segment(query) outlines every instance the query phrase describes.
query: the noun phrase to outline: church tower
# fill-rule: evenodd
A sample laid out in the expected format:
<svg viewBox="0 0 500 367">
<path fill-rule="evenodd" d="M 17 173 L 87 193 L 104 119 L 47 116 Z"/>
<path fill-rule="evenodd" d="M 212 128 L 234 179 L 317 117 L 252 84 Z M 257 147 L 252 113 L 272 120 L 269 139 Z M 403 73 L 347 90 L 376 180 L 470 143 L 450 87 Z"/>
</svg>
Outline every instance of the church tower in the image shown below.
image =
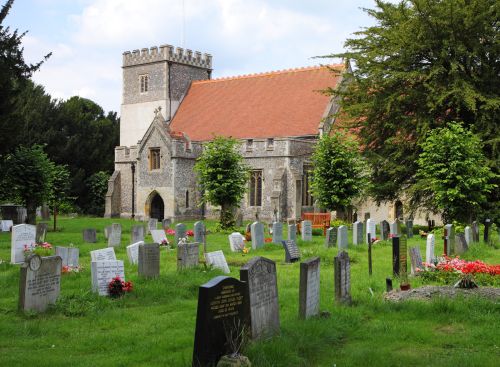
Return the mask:
<svg viewBox="0 0 500 367">
<path fill-rule="evenodd" d="M 140 50 L 128 51 L 123 53 L 123 88 L 120 127 L 120 146 L 130 147 L 135 145 L 142 138 L 155 116 L 155 110 L 160 107 L 167 121 L 170 121 L 193 80 L 203 80 L 210 79 L 212 70 L 212 56 L 179 48 L 168 45 L 158 47 L 144 48 Z"/>
</svg>

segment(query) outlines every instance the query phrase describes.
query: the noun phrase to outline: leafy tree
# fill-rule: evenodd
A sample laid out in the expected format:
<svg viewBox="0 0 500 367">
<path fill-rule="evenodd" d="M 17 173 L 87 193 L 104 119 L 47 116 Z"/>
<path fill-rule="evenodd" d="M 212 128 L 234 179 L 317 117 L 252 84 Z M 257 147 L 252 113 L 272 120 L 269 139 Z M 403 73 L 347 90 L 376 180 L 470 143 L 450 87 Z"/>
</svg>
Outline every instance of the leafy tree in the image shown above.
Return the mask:
<svg viewBox="0 0 500 367">
<path fill-rule="evenodd" d="M 85 181 L 87 187 L 89 202 L 87 209 L 87 213 L 99 216 L 103 216 L 105 209 L 105 197 L 108 187 L 108 181 L 110 177 L 109 173 L 102 171 L 100 171 L 95 173 Z"/>
<path fill-rule="evenodd" d="M 373 167 L 372 182 L 372 194 L 377 201 L 394 200 L 414 183 L 418 157 L 421 151 L 421 144 L 429 130 L 444 126 L 451 121 L 462 121 L 465 128 L 471 128 L 484 143 L 483 149 L 489 166 L 498 174 L 499 166 L 499 144 L 498 123 L 500 119 L 500 70 L 499 53 L 500 3 L 496 0 L 410 0 L 393 3 L 375 0 L 375 9 L 364 9 L 377 23 L 358 32 L 344 43 L 348 51 L 330 56 L 346 58 L 352 62 L 353 68 L 346 73 L 344 88 L 329 91 L 339 98 L 342 113 L 341 120 L 347 127 L 358 128 L 361 146 Z M 498 191 L 492 191 L 489 201 L 498 203 Z"/>
<path fill-rule="evenodd" d="M 359 196 L 367 185 L 367 166 L 361 157 L 357 143 L 347 135 L 338 131 L 329 136 L 324 134 L 316 146 L 315 150 L 312 157 L 313 163 L 313 172 L 311 186 L 312 195 L 319 203 L 321 207 L 331 210 L 344 210 L 350 206 L 353 199 Z"/>
<path fill-rule="evenodd" d="M 239 204 L 247 188 L 248 174 L 249 170 L 243 162 L 243 157 L 237 150 L 239 142 L 232 138 L 227 138 L 219 136 L 204 146 L 203 152 L 195 164 L 195 171 L 198 173 L 199 181 L 204 191 L 203 196 L 203 200 L 213 205 L 221 205 L 220 224 L 222 229 L 228 229 L 234 226 L 235 223 L 232 209 Z"/>
<path fill-rule="evenodd" d="M 53 210 L 53 215 L 54 219 L 53 226 L 54 232 L 57 228 L 57 216 L 60 206 L 68 202 L 71 199 L 68 195 L 70 187 L 71 182 L 70 177 L 70 173 L 66 165 L 55 165 L 54 163 L 52 171 L 51 186 L 51 190 L 48 202 Z"/>
<path fill-rule="evenodd" d="M 482 149 L 482 143 L 478 137 L 469 130 L 464 129 L 462 125 L 457 123 L 450 123 L 445 127 L 435 129 L 429 132 L 425 140 L 421 145 L 422 151 L 417 161 L 418 165 L 417 177 L 419 180 L 415 187 L 426 198 L 425 202 L 427 207 L 435 212 L 441 212 L 444 223 L 450 223 L 454 220 L 464 223 L 471 222 L 473 217 L 477 214 L 481 204 L 487 200 L 486 195 L 493 189 L 493 185 L 489 182 L 493 174 L 487 165 Z"/>
</svg>

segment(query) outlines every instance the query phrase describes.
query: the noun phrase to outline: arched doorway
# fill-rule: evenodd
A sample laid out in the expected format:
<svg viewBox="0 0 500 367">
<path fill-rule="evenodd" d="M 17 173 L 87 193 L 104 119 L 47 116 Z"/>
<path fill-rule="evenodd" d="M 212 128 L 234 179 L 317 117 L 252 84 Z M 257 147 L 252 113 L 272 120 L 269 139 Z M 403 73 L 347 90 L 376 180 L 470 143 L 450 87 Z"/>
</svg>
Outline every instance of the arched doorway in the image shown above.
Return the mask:
<svg viewBox="0 0 500 367">
<path fill-rule="evenodd" d="M 150 212 L 149 214 L 150 218 L 155 218 L 159 220 L 157 221 L 162 221 L 164 218 L 164 203 L 160 195 L 156 193 L 152 199 L 151 201 L 150 208 Z"/>
<path fill-rule="evenodd" d="M 394 209 L 395 219 L 398 219 L 403 220 L 404 211 L 403 210 L 403 206 L 402 202 L 398 200 L 395 203 Z"/>
</svg>

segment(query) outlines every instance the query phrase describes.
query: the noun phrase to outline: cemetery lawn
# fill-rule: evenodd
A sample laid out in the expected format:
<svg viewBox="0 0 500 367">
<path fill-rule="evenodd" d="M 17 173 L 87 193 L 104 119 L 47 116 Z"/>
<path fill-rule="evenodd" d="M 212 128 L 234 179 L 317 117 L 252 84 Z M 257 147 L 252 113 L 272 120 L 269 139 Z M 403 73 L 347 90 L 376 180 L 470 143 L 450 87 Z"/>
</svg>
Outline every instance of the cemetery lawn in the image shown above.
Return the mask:
<svg viewBox="0 0 500 367">
<path fill-rule="evenodd" d="M 0 233 L 0 366 L 191 366 L 197 303 L 198 286 L 221 274 L 220 270 L 200 269 L 176 272 L 176 251 L 161 251 L 161 276 L 153 281 L 137 277 L 137 265 L 129 265 L 126 253 L 132 221 L 123 219 L 73 218 L 61 217 L 58 222 L 60 232 L 48 232 L 46 240 L 53 245 L 67 246 L 71 243 L 80 248 L 80 263 L 84 268 L 80 274 L 63 274 L 60 298 L 57 305 L 44 314 L 21 313 L 17 310 L 19 286 L 19 266 L 10 265 L 10 233 Z M 337 248 L 325 249 L 323 235 L 315 235 L 312 242 L 297 241 L 304 260 L 315 255 L 321 257 L 321 310 L 330 312 L 332 317 L 298 321 L 299 263 L 284 265 L 284 251 L 281 246 L 269 243 L 261 250 L 251 250 L 249 254 L 231 253 L 227 234 L 208 234 L 208 251 L 223 250 L 231 270 L 231 276 L 239 279 L 239 267 L 255 256 L 264 256 L 276 261 L 280 309 L 281 335 L 273 339 L 249 344 L 244 352 L 255 366 L 326 366 L 498 366 L 500 359 L 500 304 L 478 298 L 390 303 L 383 300 L 386 278 L 392 275 L 392 249 L 389 241 L 373 245 L 373 276 L 368 276 L 367 245 L 350 246 L 352 306 L 341 306 L 334 303 L 333 257 L 337 255 Z M 118 259 L 124 260 L 126 278 L 134 283 L 134 291 L 117 301 L 91 293 L 90 256 L 88 251 L 107 247 L 102 230 L 114 221 L 123 225 L 122 246 L 115 249 Z M 478 259 L 491 264 L 500 264 L 500 249 L 483 244 L 474 245 L 463 257 L 469 260 Z M 94 244 L 82 243 L 82 229 L 90 227 L 98 228 L 98 242 Z M 417 245 L 425 258 L 425 239 L 416 236 L 408 240 L 408 247 Z M 436 234 L 436 255 L 443 252 L 443 241 Z M 421 285 L 421 279 L 409 278 L 412 288 Z M 216 222 L 207 222 L 207 229 L 213 231 Z M 193 222 L 186 222 L 188 229 L 193 229 Z M 145 243 L 152 242 L 149 234 Z M 400 283 L 394 279 L 395 288 Z"/>
</svg>

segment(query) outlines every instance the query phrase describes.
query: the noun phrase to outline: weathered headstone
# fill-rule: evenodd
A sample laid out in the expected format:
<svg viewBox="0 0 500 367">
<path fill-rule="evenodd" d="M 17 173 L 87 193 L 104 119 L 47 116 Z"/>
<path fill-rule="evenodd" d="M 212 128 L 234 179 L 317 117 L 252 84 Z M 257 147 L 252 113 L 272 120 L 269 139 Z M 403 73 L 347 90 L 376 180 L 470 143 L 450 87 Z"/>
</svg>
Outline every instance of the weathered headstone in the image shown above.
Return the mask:
<svg viewBox="0 0 500 367">
<path fill-rule="evenodd" d="M 186 238 L 186 225 L 182 223 L 178 223 L 175 227 L 174 244 L 174 246 L 177 246 L 179 244 L 179 240 L 182 238 Z"/>
<path fill-rule="evenodd" d="M 0 231 L 5 232 L 9 232 L 13 226 L 14 225 L 12 220 L 0 220 Z"/>
<path fill-rule="evenodd" d="M 24 224 L 20 224 L 12 227 L 11 240 L 11 264 L 17 264 L 24 263 L 25 260 L 24 253 L 25 248 L 31 248 L 35 245 L 36 239 L 36 227 L 32 225 Z"/>
<path fill-rule="evenodd" d="M 205 236 L 206 232 L 204 223 L 201 221 L 197 221 L 194 225 L 194 231 L 193 229 L 194 235 L 194 242 L 200 243 L 204 243 L 205 241 Z"/>
<path fill-rule="evenodd" d="M 295 242 L 295 241 L 288 240 L 286 241 L 282 241 L 283 246 L 285 250 L 285 261 L 286 263 L 290 263 L 295 262 L 300 260 L 300 251 Z"/>
<path fill-rule="evenodd" d="M 472 241 L 472 231 L 471 227 L 467 226 L 464 229 L 465 241 L 466 239 L 467 245 L 471 245 Z"/>
<path fill-rule="evenodd" d="M 341 251 L 338 256 L 334 257 L 334 275 L 335 295 L 335 299 L 337 302 L 349 304 L 351 303 L 350 284 L 350 260 L 347 252 Z"/>
<path fill-rule="evenodd" d="M 410 238 L 414 237 L 413 236 L 413 220 L 409 219 L 405 221 L 405 224 L 407 233 L 407 237 Z"/>
<path fill-rule="evenodd" d="M 95 243 L 97 242 L 97 238 L 96 229 L 90 228 L 88 229 L 84 229 L 83 232 L 83 241 L 87 243 Z"/>
<path fill-rule="evenodd" d="M 241 252 L 245 246 L 244 243 L 244 237 L 241 233 L 237 232 L 234 232 L 228 236 L 230 244 L 231 251 L 234 252 Z"/>
<path fill-rule="evenodd" d="M 109 232 L 108 241 L 108 247 L 116 247 L 120 246 L 121 242 L 121 238 L 122 230 L 121 224 L 115 223 L 113 223 L 111 227 L 111 231 Z"/>
<path fill-rule="evenodd" d="M 60 256 L 62 260 L 62 266 L 66 266 L 75 267 L 79 266 L 79 248 L 75 247 L 66 247 L 56 246 L 55 251 L 56 256 Z"/>
<path fill-rule="evenodd" d="M 359 221 L 357 221 L 353 223 L 353 243 L 354 245 L 358 245 L 363 243 L 363 222 Z"/>
<path fill-rule="evenodd" d="M 444 247 L 445 252 L 444 250 L 445 255 L 450 256 L 454 254 L 455 248 L 455 233 L 454 226 L 451 224 L 446 224 L 444 227 L 444 242 L 445 246 Z"/>
<path fill-rule="evenodd" d="M 133 244 L 139 242 L 144 241 L 145 238 L 144 227 L 143 225 L 133 225 L 131 228 L 131 234 L 130 243 Z"/>
<path fill-rule="evenodd" d="M 138 246 L 138 274 L 143 277 L 152 278 L 160 276 L 160 247 L 158 243 L 154 243 L 150 244 L 142 244 Z"/>
<path fill-rule="evenodd" d="M 325 245 L 326 248 L 332 247 L 336 246 L 337 242 L 337 235 L 338 227 L 334 227 L 336 226 L 332 227 L 331 227 L 326 230 Z"/>
<path fill-rule="evenodd" d="M 339 250 L 346 249 L 347 249 L 348 245 L 348 231 L 347 226 L 343 225 L 342 225 L 338 227 L 337 246 Z"/>
<path fill-rule="evenodd" d="M 384 220 L 380 222 L 380 224 L 381 240 L 385 240 L 384 241 L 389 239 L 390 230 L 390 226 L 388 221 Z"/>
<path fill-rule="evenodd" d="M 36 226 L 36 243 L 41 243 L 45 242 L 45 240 L 48 228 L 48 224 L 46 223 L 38 223 Z"/>
<path fill-rule="evenodd" d="M 416 274 L 424 269 L 423 263 L 419 247 L 410 247 L 410 253 L 411 269 L 411 273 L 415 275 Z"/>
<path fill-rule="evenodd" d="M 136 264 L 138 263 L 138 259 L 139 247 L 140 245 L 144 244 L 144 241 L 140 241 L 138 242 L 137 242 L 128 246 L 127 247 L 127 255 L 130 264 Z"/>
<path fill-rule="evenodd" d="M 390 223 L 390 235 L 395 236 L 399 236 L 398 229 L 398 223 L 395 221 L 394 221 Z"/>
<path fill-rule="evenodd" d="M 104 231 L 104 235 L 105 239 L 108 239 L 109 237 L 109 235 L 111 231 L 112 226 L 110 225 L 106 226 L 105 225 Z"/>
<path fill-rule="evenodd" d="M 157 229 L 158 219 L 154 218 L 150 218 L 148 221 L 148 232 L 152 231 L 150 230 L 155 230 Z"/>
<path fill-rule="evenodd" d="M 396 236 L 392 238 L 392 257 L 393 275 L 395 276 L 399 276 L 400 272 L 400 238 Z"/>
<path fill-rule="evenodd" d="M 98 293 L 101 296 L 108 296 L 108 288 L 109 284 L 113 278 L 118 277 L 123 281 L 125 281 L 124 265 L 122 260 L 110 260 L 108 261 L 92 261 L 91 264 L 92 288 L 93 291 Z"/>
<path fill-rule="evenodd" d="M 189 269 L 190 268 L 197 267 L 199 263 L 199 243 L 187 243 L 185 244 L 179 244 L 177 248 L 177 270 Z"/>
<path fill-rule="evenodd" d="M 168 242 L 165 231 L 163 229 L 159 230 L 154 230 L 154 229 L 150 231 L 154 243 L 160 244 L 164 243 L 168 243 Z"/>
<path fill-rule="evenodd" d="M 479 236 L 480 238 L 479 231 L 479 226 L 476 220 L 472 224 L 472 238 L 473 242 L 478 243 L 479 241 Z"/>
<path fill-rule="evenodd" d="M 246 295 L 246 283 L 241 282 L 236 279 L 224 276 L 218 276 L 199 287 L 197 312 L 192 367 L 204 367 L 215 366 L 222 356 L 234 352 L 230 348 L 227 338 L 228 335 L 233 335 L 241 338 L 249 327 L 248 310 L 248 299 Z M 235 344 L 239 344 L 239 340 L 235 340 Z"/>
<path fill-rule="evenodd" d="M 272 242 L 278 244 L 280 244 L 283 239 L 283 224 L 280 222 L 273 222 L 272 231 Z"/>
<path fill-rule="evenodd" d="M 60 292 L 62 261 L 59 256 L 41 257 L 35 255 L 30 258 L 21 266 L 19 294 L 19 309 L 25 311 L 30 310 L 40 312 L 45 311 L 50 304 L 55 304 Z"/>
<path fill-rule="evenodd" d="M 249 313 L 251 322 L 251 334 L 253 339 L 270 336 L 279 332 L 280 327 L 279 308 L 277 282 L 276 264 L 272 260 L 262 257 L 254 257 L 240 269 L 240 280 L 248 284 Z"/>
<path fill-rule="evenodd" d="M 297 227 L 296 224 L 289 224 L 288 226 L 288 230 L 287 239 L 290 240 L 296 241 L 297 237 L 296 235 L 297 231 Z"/>
<path fill-rule="evenodd" d="M 460 255 L 467 251 L 468 249 L 468 245 L 464 234 L 462 233 L 458 233 L 455 237 L 455 253 L 456 255 Z"/>
<path fill-rule="evenodd" d="M 91 257 L 91 261 L 109 261 L 116 260 L 116 257 L 115 252 L 113 247 L 108 247 L 108 248 L 91 251 L 90 252 Z"/>
<path fill-rule="evenodd" d="M 376 225 L 375 220 L 371 219 L 368 219 L 367 222 L 366 239 L 366 243 L 368 243 L 368 234 L 370 234 L 372 241 L 375 237 L 376 239 Z"/>
<path fill-rule="evenodd" d="M 215 268 L 222 270 L 222 271 L 227 274 L 231 272 L 229 268 L 223 252 L 223 251 L 219 250 L 217 251 L 205 253 L 205 257 L 207 265 L 209 265 Z"/>
<path fill-rule="evenodd" d="M 426 261 L 429 265 L 430 264 L 434 263 L 435 257 L 435 238 L 434 234 L 429 234 L 427 235 L 426 244 Z"/>
<path fill-rule="evenodd" d="M 300 274 L 299 297 L 299 318 L 303 319 L 307 319 L 311 317 L 319 315 L 320 287 L 320 257 L 315 257 L 300 263 Z"/>
<path fill-rule="evenodd" d="M 302 240 L 305 241 L 312 241 L 312 222 L 308 220 L 304 220 L 301 224 L 301 230 Z"/>
<path fill-rule="evenodd" d="M 258 222 L 254 222 L 251 226 L 251 233 L 252 249 L 256 249 L 260 248 L 264 246 L 264 227 L 262 223 Z"/>
<path fill-rule="evenodd" d="M 169 229 L 171 224 L 172 224 L 172 222 L 171 218 L 166 218 L 162 220 L 162 226 L 163 230 L 165 230 Z"/>
</svg>

